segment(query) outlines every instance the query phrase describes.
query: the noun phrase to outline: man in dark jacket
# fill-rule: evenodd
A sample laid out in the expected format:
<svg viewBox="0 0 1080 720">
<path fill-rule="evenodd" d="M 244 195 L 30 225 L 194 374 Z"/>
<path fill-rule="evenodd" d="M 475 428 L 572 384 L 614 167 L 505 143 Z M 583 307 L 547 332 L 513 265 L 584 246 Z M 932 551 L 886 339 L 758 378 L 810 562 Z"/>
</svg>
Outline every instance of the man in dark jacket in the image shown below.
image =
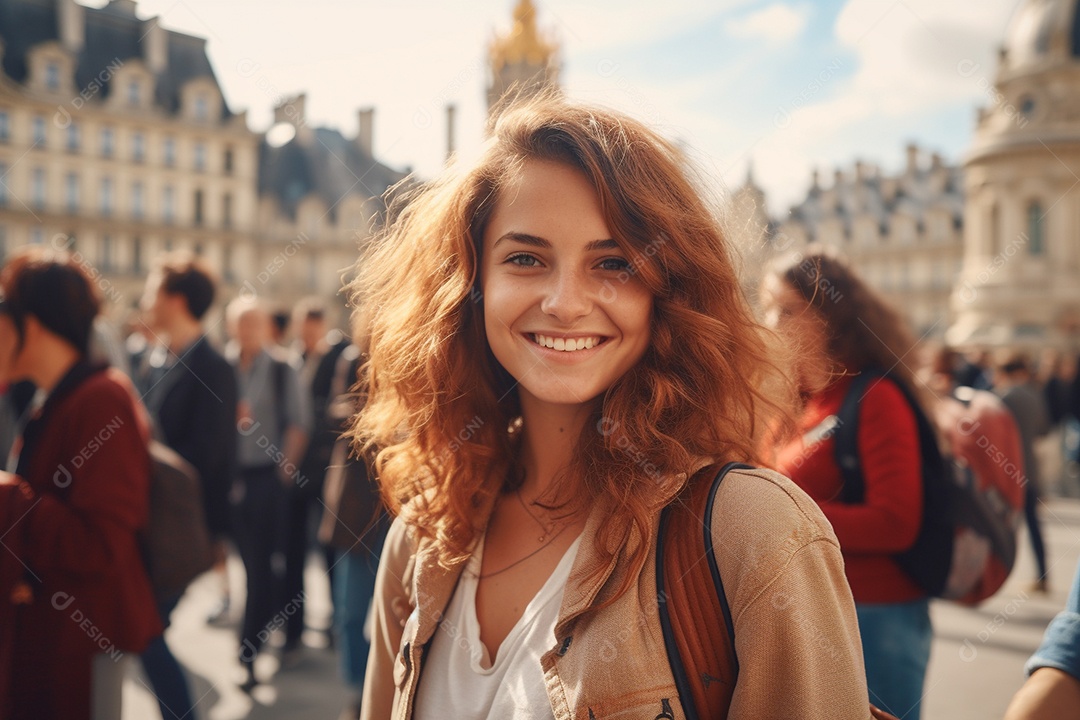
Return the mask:
<svg viewBox="0 0 1080 720">
<path fill-rule="evenodd" d="M 192 465 L 199 473 L 207 525 L 215 544 L 220 564 L 224 563 L 224 541 L 228 528 L 229 510 L 228 495 L 235 471 L 236 449 L 237 383 L 231 367 L 206 339 L 201 322 L 213 302 L 216 287 L 213 277 L 201 262 L 184 253 L 166 257 L 149 277 L 143 300 L 147 324 L 160 343 L 150 351 L 145 373 L 139 380 L 145 403 L 153 419 L 157 436 Z M 162 686 L 176 689 L 182 678 L 178 665 L 166 648 L 160 656 L 142 658 L 156 695 L 166 701 Z M 178 597 L 162 608 L 162 618 L 165 623 Z M 170 703 L 170 712 L 181 715 L 189 708 L 185 704 L 180 711 Z"/>
</svg>

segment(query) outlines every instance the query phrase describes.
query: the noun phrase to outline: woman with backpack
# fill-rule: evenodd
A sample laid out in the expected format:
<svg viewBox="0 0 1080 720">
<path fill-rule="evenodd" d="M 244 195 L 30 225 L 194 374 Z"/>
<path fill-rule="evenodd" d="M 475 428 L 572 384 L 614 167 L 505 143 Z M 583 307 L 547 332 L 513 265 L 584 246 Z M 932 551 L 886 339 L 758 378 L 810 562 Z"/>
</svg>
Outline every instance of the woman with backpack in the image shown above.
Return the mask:
<svg viewBox="0 0 1080 720">
<path fill-rule="evenodd" d="M 80 266 L 67 255 L 28 251 L 11 259 L 0 273 L 0 382 L 28 379 L 39 389 L 6 473 L 0 479 L 0 532 L 5 546 L 0 563 L 0 717 L 16 720 L 83 720 L 120 717 L 121 686 L 126 658 L 144 649 L 162 631 L 137 539 L 148 513 L 150 458 L 147 445 L 150 427 L 125 375 L 87 361 L 91 325 L 101 306 L 92 284 Z"/>
<path fill-rule="evenodd" d="M 733 469 L 716 485 L 726 462 L 760 462 L 756 448 L 772 418 L 782 415 L 785 396 L 764 330 L 754 320 L 740 289 L 728 241 L 689 175 L 681 151 L 642 124 L 613 112 L 542 97 L 499 114 L 480 160 L 416 190 L 359 265 L 353 300 L 370 315 L 370 359 L 363 372 L 369 396 L 352 429 L 360 449 L 373 455 L 383 498 L 394 515 L 376 581 L 371 654 L 363 696 L 362 718 L 759 718 L 791 716 L 838 719 L 869 717 L 854 610 L 835 537 L 817 507 L 786 478 L 764 469 Z"/>
<path fill-rule="evenodd" d="M 796 373 L 803 401 L 795 438 L 779 450 L 777 470 L 790 477 L 818 503 L 839 539 L 846 573 L 856 604 L 871 703 L 898 716 L 918 720 L 932 637 L 927 592 L 896 563 L 895 555 L 913 546 L 920 528 L 923 508 L 920 440 L 917 416 L 906 395 L 919 395 L 911 368 L 915 343 L 899 316 L 840 260 L 820 252 L 808 254 L 775 269 L 765 280 L 766 306 L 776 327 L 791 341 L 799 356 Z M 862 474 L 862 490 L 853 497 L 837 459 L 838 441 L 846 435 L 841 410 L 850 393 L 857 394 L 856 426 L 847 425 Z"/>
</svg>

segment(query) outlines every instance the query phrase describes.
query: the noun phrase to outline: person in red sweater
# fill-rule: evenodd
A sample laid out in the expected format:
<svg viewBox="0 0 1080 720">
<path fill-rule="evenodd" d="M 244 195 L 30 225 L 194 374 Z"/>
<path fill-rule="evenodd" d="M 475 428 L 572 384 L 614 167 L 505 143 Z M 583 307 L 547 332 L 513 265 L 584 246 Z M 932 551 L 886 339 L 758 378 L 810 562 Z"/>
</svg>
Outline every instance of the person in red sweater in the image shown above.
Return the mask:
<svg viewBox="0 0 1080 720">
<path fill-rule="evenodd" d="M 149 498 L 148 424 L 126 378 L 120 373 L 87 362 L 88 339 L 100 303 L 87 276 L 68 256 L 37 251 L 17 255 L 0 272 L 0 382 L 29 379 L 39 388 L 26 423 L 13 450 L 7 473 L 0 473 L 0 532 L 5 548 L 0 554 L 0 719 L 87 720 L 92 717 L 118 717 L 124 662 L 128 654 L 141 652 L 162 629 L 137 541 L 137 533 L 147 521 Z"/>
<path fill-rule="evenodd" d="M 779 448 L 776 470 L 790 477 L 819 504 L 839 540 L 858 616 L 871 703 L 896 715 L 917 720 L 932 636 L 926 593 L 897 565 L 892 556 L 911 547 L 918 533 L 922 514 L 921 458 L 916 416 L 897 383 L 903 383 L 918 396 L 914 375 L 903 360 L 916 344 L 897 315 L 841 261 L 823 254 L 810 254 L 771 273 L 765 284 L 766 303 L 776 327 L 794 343 L 798 356 L 798 382 L 805 401 L 794 438 Z M 841 502 L 842 476 L 834 454 L 838 412 L 854 376 L 870 368 L 890 375 L 871 384 L 860 402 L 857 443 L 865 485 L 864 501 L 858 504 Z"/>
</svg>

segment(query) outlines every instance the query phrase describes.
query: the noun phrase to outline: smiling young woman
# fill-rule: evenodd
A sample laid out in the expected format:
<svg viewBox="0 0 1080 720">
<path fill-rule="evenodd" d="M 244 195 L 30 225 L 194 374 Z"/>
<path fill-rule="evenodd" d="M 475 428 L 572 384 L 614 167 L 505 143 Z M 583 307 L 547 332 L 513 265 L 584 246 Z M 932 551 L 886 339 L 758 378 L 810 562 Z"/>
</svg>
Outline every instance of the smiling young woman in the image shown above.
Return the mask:
<svg viewBox="0 0 1080 720">
<path fill-rule="evenodd" d="M 661 510 L 703 486 L 708 489 L 721 462 L 761 462 L 758 445 L 783 420 L 791 395 L 775 361 L 775 350 L 747 307 L 720 224 L 689 179 L 682 153 L 643 125 L 616 113 L 544 97 L 500 114 L 482 158 L 472 167 L 455 169 L 409 196 L 384 234 L 360 260 L 352 298 L 369 319 L 370 358 L 361 374 L 369 399 L 352 427 L 359 448 L 373 458 L 384 500 L 397 517 L 388 537 L 377 579 L 372 647 L 362 710 L 364 718 L 686 717 L 695 704 L 669 666 L 655 567 Z M 721 717 L 865 718 L 869 716 L 854 610 L 835 538 L 817 507 L 789 481 L 772 471 L 733 470 L 719 489 L 711 517 L 697 516 L 714 550 L 733 624 L 737 671 L 723 679 L 727 694 Z M 679 577 L 701 573 L 704 542 L 701 551 L 671 570 Z M 725 622 L 719 613 L 693 619 L 700 636 Z M 688 665 L 701 669 L 705 658 L 690 656 Z"/>
</svg>

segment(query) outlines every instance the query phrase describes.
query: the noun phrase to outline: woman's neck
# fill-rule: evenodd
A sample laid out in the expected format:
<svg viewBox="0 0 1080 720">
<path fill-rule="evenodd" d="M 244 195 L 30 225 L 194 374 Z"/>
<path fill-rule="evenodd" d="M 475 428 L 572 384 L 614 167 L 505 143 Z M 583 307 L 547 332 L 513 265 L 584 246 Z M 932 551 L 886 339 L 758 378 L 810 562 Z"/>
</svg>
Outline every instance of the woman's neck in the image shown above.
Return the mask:
<svg viewBox="0 0 1080 720">
<path fill-rule="evenodd" d="M 525 479 L 521 491 L 524 497 L 530 500 L 538 499 L 545 504 L 560 504 L 578 496 L 577 490 L 582 479 L 568 476 L 566 471 L 570 466 L 574 450 L 594 410 L 588 406 L 553 405 L 539 401 L 534 398 L 522 397 L 522 409 L 523 431 L 521 460 L 525 470 Z"/>
</svg>

